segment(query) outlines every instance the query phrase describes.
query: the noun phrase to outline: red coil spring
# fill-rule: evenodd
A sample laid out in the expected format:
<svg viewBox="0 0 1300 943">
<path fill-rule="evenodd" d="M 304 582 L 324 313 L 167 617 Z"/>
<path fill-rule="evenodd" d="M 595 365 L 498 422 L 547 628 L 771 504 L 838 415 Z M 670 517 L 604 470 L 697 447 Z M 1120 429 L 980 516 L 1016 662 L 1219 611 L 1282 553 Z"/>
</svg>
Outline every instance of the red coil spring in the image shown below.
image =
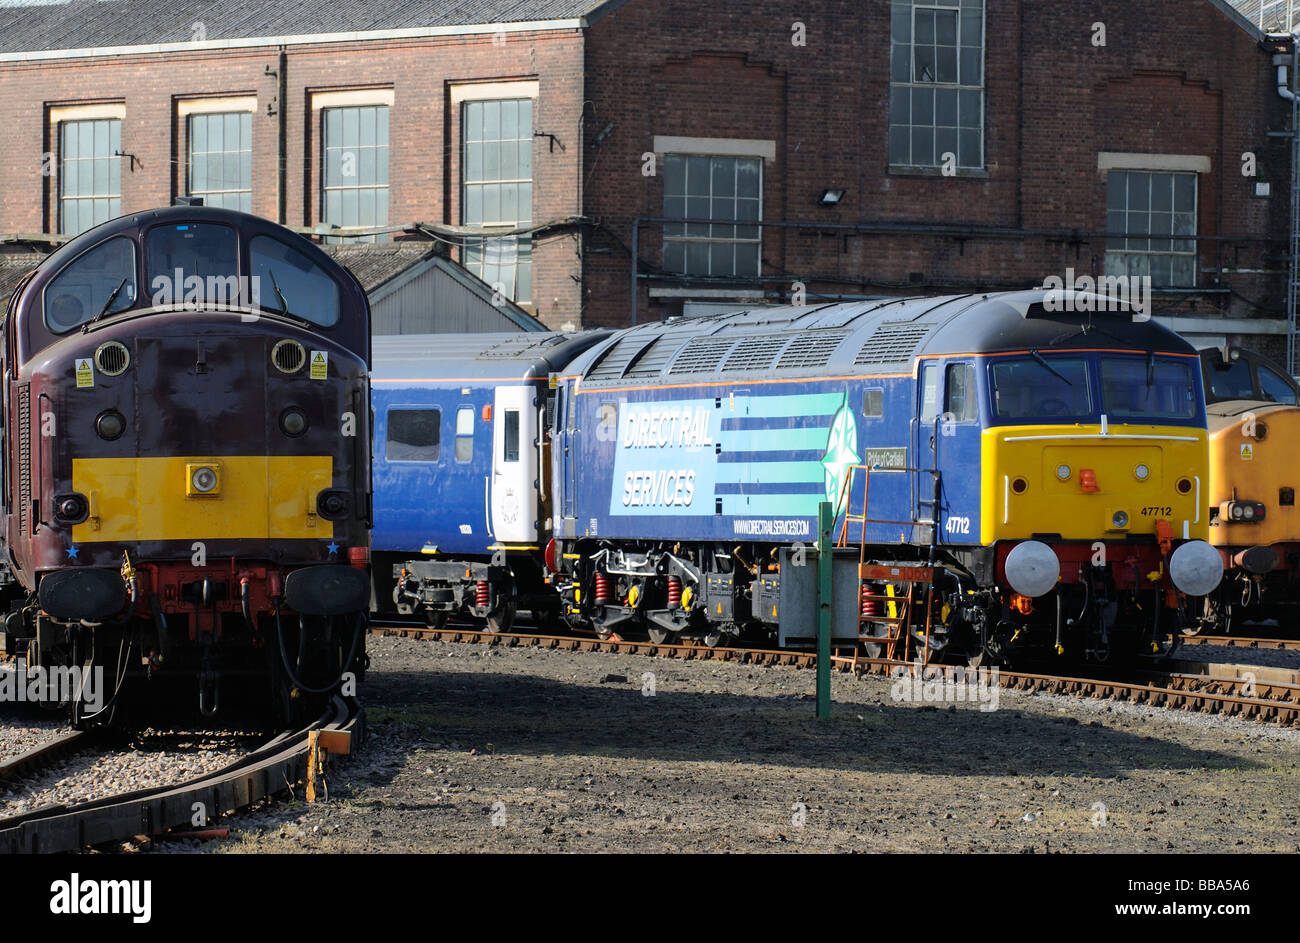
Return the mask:
<svg viewBox="0 0 1300 943">
<path fill-rule="evenodd" d="M 873 586 L 864 582 L 861 586 L 861 613 L 863 616 L 880 617 L 883 613 L 883 604 L 881 600 L 874 592 Z"/>
<path fill-rule="evenodd" d="M 489 585 L 487 581 L 478 581 L 476 584 L 476 607 L 487 608 L 490 602 Z"/>
<path fill-rule="evenodd" d="M 668 608 L 675 608 L 679 606 L 682 593 L 682 585 L 680 580 L 676 577 L 669 577 L 667 585 Z"/>
<path fill-rule="evenodd" d="M 598 570 L 595 575 L 595 601 L 598 603 L 607 603 L 610 597 L 608 577 L 602 572 Z"/>
</svg>

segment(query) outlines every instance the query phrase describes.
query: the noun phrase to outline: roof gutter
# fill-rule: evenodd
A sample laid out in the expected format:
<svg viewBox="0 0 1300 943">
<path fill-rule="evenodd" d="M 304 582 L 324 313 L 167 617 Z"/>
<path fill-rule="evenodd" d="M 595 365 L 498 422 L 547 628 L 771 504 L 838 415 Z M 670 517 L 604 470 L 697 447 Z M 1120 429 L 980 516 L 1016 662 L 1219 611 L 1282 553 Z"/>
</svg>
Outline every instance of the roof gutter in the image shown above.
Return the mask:
<svg viewBox="0 0 1300 943">
<path fill-rule="evenodd" d="M 218 51 L 288 46 L 392 40 L 421 39 L 481 34 L 514 33 L 586 28 L 587 23 L 584 17 L 562 19 L 490 24 L 480 24 L 308 34 L 301 35 L 235 38 L 199 41 L 32 51 L 0 54 L 0 63 L 16 63 L 112 56 Z"/>
</svg>

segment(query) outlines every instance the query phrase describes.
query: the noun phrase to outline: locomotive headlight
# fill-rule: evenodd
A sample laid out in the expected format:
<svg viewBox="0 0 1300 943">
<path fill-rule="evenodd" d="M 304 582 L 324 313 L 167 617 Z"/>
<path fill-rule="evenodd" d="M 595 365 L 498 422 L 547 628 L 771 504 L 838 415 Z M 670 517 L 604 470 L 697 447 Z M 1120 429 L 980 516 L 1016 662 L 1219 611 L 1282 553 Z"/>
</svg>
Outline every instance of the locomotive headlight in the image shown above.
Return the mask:
<svg viewBox="0 0 1300 943">
<path fill-rule="evenodd" d="M 95 420 L 95 428 L 98 435 L 109 442 L 117 439 L 125 432 L 125 419 L 119 411 L 113 409 L 109 409 L 100 413 Z"/>
<path fill-rule="evenodd" d="M 1244 520 L 1252 520 L 1255 515 L 1255 510 L 1253 506 L 1249 504 L 1242 506 L 1242 516 Z"/>
<path fill-rule="evenodd" d="M 186 491 L 188 496 L 210 496 L 218 494 L 220 489 L 220 466 L 212 462 L 202 464 L 186 464 L 187 483 Z"/>
<path fill-rule="evenodd" d="M 1127 528 L 1129 523 L 1129 516 L 1126 511 L 1120 510 L 1114 512 L 1112 516 L 1112 524 L 1114 528 L 1121 529 Z"/>
<path fill-rule="evenodd" d="M 1144 464 L 1138 464 L 1134 470 L 1135 477 L 1140 481 L 1146 481 L 1150 475 L 1150 470 L 1148 466 Z"/>
<path fill-rule="evenodd" d="M 308 421 L 304 412 L 296 407 L 289 407 L 282 412 L 279 418 L 279 424 L 282 431 L 286 436 L 293 437 L 301 436 L 308 429 Z"/>
<path fill-rule="evenodd" d="M 1059 480 L 1064 481 L 1068 480 L 1072 473 L 1071 467 L 1067 464 L 1060 464 L 1056 469 L 1056 475 Z"/>
</svg>

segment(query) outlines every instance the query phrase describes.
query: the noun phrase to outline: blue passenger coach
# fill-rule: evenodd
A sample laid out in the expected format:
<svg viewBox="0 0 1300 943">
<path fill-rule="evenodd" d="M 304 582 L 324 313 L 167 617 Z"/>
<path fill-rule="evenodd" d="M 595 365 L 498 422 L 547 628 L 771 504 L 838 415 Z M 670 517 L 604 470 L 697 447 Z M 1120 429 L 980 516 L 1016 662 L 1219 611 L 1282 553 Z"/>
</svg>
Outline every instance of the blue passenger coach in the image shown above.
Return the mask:
<svg viewBox="0 0 1300 943">
<path fill-rule="evenodd" d="M 549 494 L 544 482 L 550 439 L 545 433 L 550 374 L 607 334 L 595 331 L 581 334 L 542 333 L 409 335 L 374 338 L 372 400 L 375 413 L 373 553 L 377 609 L 423 613 L 430 625 L 439 625 L 456 613 L 483 618 L 496 630 L 508 627 L 519 604 L 545 615 L 557 606 L 553 593 L 545 593 L 541 555 L 543 530 L 549 530 Z"/>
</svg>

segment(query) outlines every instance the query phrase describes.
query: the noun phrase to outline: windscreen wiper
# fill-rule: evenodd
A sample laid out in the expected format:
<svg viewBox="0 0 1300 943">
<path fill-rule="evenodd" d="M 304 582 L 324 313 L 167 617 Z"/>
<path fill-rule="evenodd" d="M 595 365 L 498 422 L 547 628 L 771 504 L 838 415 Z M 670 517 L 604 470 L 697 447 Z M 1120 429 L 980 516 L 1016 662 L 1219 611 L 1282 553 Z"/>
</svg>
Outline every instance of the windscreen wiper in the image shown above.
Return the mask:
<svg viewBox="0 0 1300 943">
<path fill-rule="evenodd" d="M 1041 356 L 1037 349 L 1029 350 L 1030 354 L 1038 364 L 1069 386 L 1073 386 L 1072 382 L 1050 365 L 1046 359 Z"/>
<path fill-rule="evenodd" d="M 290 314 L 286 299 L 282 292 L 274 275 L 273 269 L 268 266 L 268 273 L 276 295 L 280 303 L 282 311 L 286 314 Z"/>
<path fill-rule="evenodd" d="M 106 302 L 99 312 L 89 321 L 82 328 L 82 333 L 87 333 L 91 326 L 107 315 L 121 292 L 129 280 L 129 275 L 123 278 L 119 284 L 110 294 Z"/>
</svg>

